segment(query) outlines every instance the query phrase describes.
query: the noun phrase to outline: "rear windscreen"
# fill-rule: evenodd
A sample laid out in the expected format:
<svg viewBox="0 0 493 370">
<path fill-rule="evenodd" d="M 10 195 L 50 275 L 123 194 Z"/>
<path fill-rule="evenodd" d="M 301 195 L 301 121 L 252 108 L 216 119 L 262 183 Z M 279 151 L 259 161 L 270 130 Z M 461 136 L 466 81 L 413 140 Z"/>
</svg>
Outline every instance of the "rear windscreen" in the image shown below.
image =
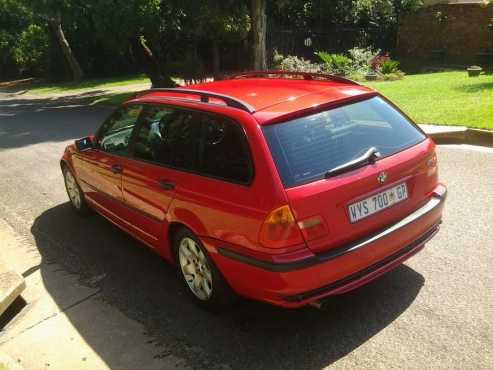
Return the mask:
<svg viewBox="0 0 493 370">
<path fill-rule="evenodd" d="M 424 140 L 425 136 L 400 113 L 383 99 L 379 97 L 369 99 L 278 124 L 269 125 L 262 128 L 283 182 L 286 187 L 291 187 L 324 178 L 325 173 L 330 170 L 342 165 L 363 155 L 370 148 L 374 146 L 383 157 L 388 156 L 412 146 Z"/>
</svg>

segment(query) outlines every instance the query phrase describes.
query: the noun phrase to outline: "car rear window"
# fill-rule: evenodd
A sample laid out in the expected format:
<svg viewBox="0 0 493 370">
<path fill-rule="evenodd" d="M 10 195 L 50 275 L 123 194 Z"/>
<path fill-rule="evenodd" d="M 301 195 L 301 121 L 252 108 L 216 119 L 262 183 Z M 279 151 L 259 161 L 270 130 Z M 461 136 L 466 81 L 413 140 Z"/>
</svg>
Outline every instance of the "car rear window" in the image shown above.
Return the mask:
<svg viewBox="0 0 493 370">
<path fill-rule="evenodd" d="M 412 146 L 424 140 L 425 136 L 399 112 L 383 99 L 379 97 L 374 97 L 369 99 L 328 110 L 293 120 L 263 127 L 263 131 L 285 187 L 292 187 L 324 178 L 325 173 L 330 170 L 342 165 L 363 155 L 369 148 L 375 147 L 382 157 L 389 156 Z"/>
</svg>

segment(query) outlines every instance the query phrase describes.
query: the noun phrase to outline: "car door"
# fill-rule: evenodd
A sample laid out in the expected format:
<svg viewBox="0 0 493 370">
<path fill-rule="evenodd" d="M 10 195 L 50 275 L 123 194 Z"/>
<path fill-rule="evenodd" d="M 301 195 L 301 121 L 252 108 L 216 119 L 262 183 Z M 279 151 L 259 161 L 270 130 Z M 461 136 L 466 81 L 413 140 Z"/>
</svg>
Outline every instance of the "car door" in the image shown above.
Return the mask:
<svg viewBox="0 0 493 370">
<path fill-rule="evenodd" d="M 175 194 L 176 180 L 174 165 L 188 167 L 195 162 L 197 146 L 193 144 L 197 137 L 196 133 L 197 127 L 193 123 L 193 112 L 168 107 L 161 105 L 146 105 L 134 134 L 132 148 L 132 159 L 126 159 L 123 168 L 122 184 L 124 201 L 133 212 L 132 218 L 141 228 L 143 239 L 152 238 L 152 245 L 159 245 L 164 233 L 168 208 Z M 186 148 L 186 150 L 175 150 L 178 148 Z"/>
<path fill-rule="evenodd" d="M 81 186 L 88 200 L 107 216 L 120 223 L 126 219 L 128 213 L 123 205 L 122 182 L 122 161 L 128 154 L 130 140 L 133 130 L 142 110 L 142 105 L 127 105 L 118 109 L 103 123 L 96 136 L 96 141 L 94 149 L 87 150 L 76 154 L 73 158 L 73 164 Z"/>
</svg>

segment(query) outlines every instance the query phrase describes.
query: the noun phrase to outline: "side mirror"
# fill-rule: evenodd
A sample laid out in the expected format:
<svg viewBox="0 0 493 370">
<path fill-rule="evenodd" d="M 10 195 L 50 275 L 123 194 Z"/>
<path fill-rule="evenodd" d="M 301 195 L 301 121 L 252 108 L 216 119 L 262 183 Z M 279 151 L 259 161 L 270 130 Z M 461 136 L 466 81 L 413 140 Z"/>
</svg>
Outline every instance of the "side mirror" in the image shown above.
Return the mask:
<svg viewBox="0 0 493 370">
<path fill-rule="evenodd" d="M 78 151 L 81 152 L 86 150 L 93 149 L 94 147 L 93 137 L 85 137 L 74 141 L 76 142 L 75 143 L 75 145 Z"/>
</svg>

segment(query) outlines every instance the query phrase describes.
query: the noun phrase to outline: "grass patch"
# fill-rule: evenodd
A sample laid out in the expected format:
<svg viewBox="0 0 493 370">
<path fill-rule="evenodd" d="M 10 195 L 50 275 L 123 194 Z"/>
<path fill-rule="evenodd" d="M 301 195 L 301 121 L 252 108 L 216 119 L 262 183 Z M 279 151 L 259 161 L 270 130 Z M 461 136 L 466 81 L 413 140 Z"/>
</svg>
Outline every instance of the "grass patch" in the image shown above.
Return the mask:
<svg viewBox="0 0 493 370">
<path fill-rule="evenodd" d="M 94 90 L 101 90 L 128 85 L 150 83 L 149 77 L 143 75 L 124 76 L 101 79 L 90 79 L 77 82 L 67 82 L 44 84 L 33 86 L 28 89 L 30 93 L 42 95 L 55 94 L 65 94 L 82 92 Z"/>
<path fill-rule="evenodd" d="M 469 78 L 466 71 L 454 71 L 412 75 L 405 76 L 404 80 L 388 82 L 370 82 L 364 83 L 377 90 L 394 102 L 417 122 L 424 124 L 459 125 L 478 128 L 493 129 L 493 74 L 483 74 L 476 78 Z"/>
<path fill-rule="evenodd" d="M 102 95 L 92 99 L 89 103 L 92 105 L 119 105 L 131 97 L 135 95 L 135 92 L 125 92 L 121 93 L 115 93 Z"/>
<path fill-rule="evenodd" d="M 394 81 L 364 82 L 369 86 L 376 89 L 396 103 L 418 123 L 448 125 L 460 125 L 478 128 L 493 129 L 493 74 L 483 74 L 477 78 L 468 78 L 466 71 L 453 71 L 411 75 L 406 76 L 403 80 Z M 79 82 L 65 82 L 57 84 L 33 85 L 28 92 L 41 95 L 81 93 L 92 91 L 109 89 L 122 86 L 149 83 L 149 79 L 144 75 L 135 75 L 102 79 L 92 79 Z M 122 91 L 115 91 L 87 99 L 89 103 L 100 105 L 118 105 L 133 95 L 136 92 Z"/>
</svg>

